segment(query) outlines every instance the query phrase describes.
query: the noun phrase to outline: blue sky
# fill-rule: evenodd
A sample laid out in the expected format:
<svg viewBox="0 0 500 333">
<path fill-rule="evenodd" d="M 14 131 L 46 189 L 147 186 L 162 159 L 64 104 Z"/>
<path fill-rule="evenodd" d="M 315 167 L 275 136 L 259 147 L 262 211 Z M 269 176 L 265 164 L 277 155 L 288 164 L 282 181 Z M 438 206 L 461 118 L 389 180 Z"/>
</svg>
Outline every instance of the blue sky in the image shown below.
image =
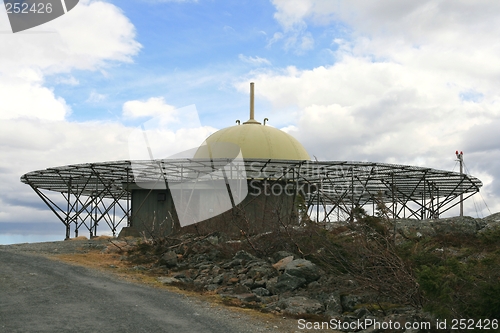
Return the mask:
<svg viewBox="0 0 500 333">
<path fill-rule="evenodd" d="M 152 96 L 163 96 L 168 103 L 178 107 L 193 103 L 198 106 L 203 123 L 214 127 L 221 126 L 219 120 L 227 115 L 232 122 L 235 115 L 235 107 L 245 110 L 248 105 L 242 93 L 234 90 L 234 82 L 261 68 L 283 68 L 289 66 L 306 69 L 333 63 L 336 46 L 332 41 L 343 35 L 343 28 L 332 26 L 312 27 L 312 32 L 317 34 L 315 49 L 304 50 L 295 46 L 284 46 L 283 40 L 273 41 L 273 36 L 281 31 L 280 25 L 273 17 L 273 4 L 268 1 L 236 1 L 160 2 L 134 1 L 111 2 L 122 10 L 124 15 L 133 23 L 137 33 L 136 39 L 141 45 L 140 51 L 134 56 L 132 64 L 118 64 L 106 69 L 106 75 L 84 71 L 72 75 L 81 83 L 75 87 L 58 83 L 59 74 L 47 79 L 57 95 L 65 96 L 73 111 L 67 120 L 84 121 L 92 119 L 119 119 L 122 111 L 120 106 L 132 97 L 136 99 L 147 99 Z M 98 103 L 92 100 L 91 96 L 102 96 Z"/>
<path fill-rule="evenodd" d="M 407 1 L 385 0 L 367 3 L 361 0 L 156 1 L 152 0 L 128 0 L 114 1 L 82 0 L 74 9 L 58 19 L 23 33 L 11 34 L 6 12 L 0 7 L 0 181 L 0 243 L 63 238 L 64 228 L 27 185 L 20 183 L 19 178 L 23 173 L 59 165 L 130 158 L 127 139 L 134 128 L 157 114 L 195 104 L 201 122 L 187 138 L 177 128 L 167 129 L 173 139 L 165 146 L 172 150 L 196 147 L 209 133 L 248 118 L 248 82 L 256 83 L 256 118 L 270 118 L 270 125 L 283 129 L 296 137 L 311 154 L 322 160 L 355 160 L 410 164 L 449 170 L 456 168 L 454 150 L 463 150 L 469 171 L 484 182 L 481 196 L 466 203 L 466 214 L 483 217 L 500 210 L 500 131 L 500 28 L 497 23 L 500 6 L 496 1 Z"/>
</svg>

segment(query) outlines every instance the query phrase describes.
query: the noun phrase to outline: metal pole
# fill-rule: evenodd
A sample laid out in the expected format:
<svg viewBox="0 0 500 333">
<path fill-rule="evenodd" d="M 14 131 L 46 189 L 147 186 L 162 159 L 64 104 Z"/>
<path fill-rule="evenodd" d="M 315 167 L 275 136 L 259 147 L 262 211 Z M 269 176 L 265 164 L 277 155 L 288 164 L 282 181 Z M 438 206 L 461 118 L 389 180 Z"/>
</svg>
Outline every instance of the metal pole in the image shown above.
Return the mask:
<svg viewBox="0 0 500 333">
<path fill-rule="evenodd" d="M 395 219 L 396 219 L 396 209 L 395 204 L 396 206 L 395 196 L 394 189 L 395 191 L 394 178 L 394 172 L 392 172 L 391 175 L 391 182 L 392 202 L 392 218 Z"/>
<path fill-rule="evenodd" d="M 70 176 L 68 184 L 67 203 L 66 222 L 66 236 L 65 240 L 70 239 L 70 202 L 71 184 L 71 176 Z"/>
<path fill-rule="evenodd" d="M 98 222 L 97 217 L 99 201 L 98 203 L 97 198 L 98 200 L 97 193 L 95 197 L 95 201 L 94 208 L 95 208 L 94 215 L 95 216 L 94 223 L 94 233 L 93 231 L 94 236 L 97 236 L 97 224 Z"/>
<path fill-rule="evenodd" d="M 457 151 L 456 152 L 456 156 L 460 164 L 460 177 L 462 181 L 463 179 L 463 153 L 461 150 L 460 153 Z M 461 188 L 460 199 L 460 216 L 463 217 L 463 193 Z"/>
<path fill-rule="evenodd" d="M 250 84 L 250 120 L 253 120 L 254 118 L 254 84 L 252 81 Z"/>
<path fill-rule="evenodd" d="M 126 176 L 127 178 L 126 183 L 127 189 L 126 187 L 127 195 L 127 199 L 126 197 L 127 203 L 127 210 L 126 214 L 127 218 L 127 227 L 131 227 L 130 205 L 131 195 L 130 187 L 129 174 L 129 169 L 127 166 L 126 172 Z"/>
<path fill-rule="evenodd" d="M 319 222 L 319 206 L 320 202 L 319 204 L 320 199 L 319 194 L 319 188 L 316 188 L 317 202 L 316 222 L 320 223 Z"/>
<path fill-rule="evenodd" d="M 76 201 L 75 202 L 76 207 L 75 208 L 75 237 L 78 237 L 78 227 L 79 229 L 78 223 L 79 209 L 78 211 L 79 195 L 78 198 L 75 194 Z M 78 193 L 78 187 L 76 192 Z"/>
<path fill-rule="evenodd" d="M 426 173 L 424 173 L 423 177 L 423 190 L 422 197 L 421 214 L 421 219 L 424 220 L 426 216 L 426 200 L 425 202 L 426 196 L 426 181 L 425 179 Z"/>
</svg>

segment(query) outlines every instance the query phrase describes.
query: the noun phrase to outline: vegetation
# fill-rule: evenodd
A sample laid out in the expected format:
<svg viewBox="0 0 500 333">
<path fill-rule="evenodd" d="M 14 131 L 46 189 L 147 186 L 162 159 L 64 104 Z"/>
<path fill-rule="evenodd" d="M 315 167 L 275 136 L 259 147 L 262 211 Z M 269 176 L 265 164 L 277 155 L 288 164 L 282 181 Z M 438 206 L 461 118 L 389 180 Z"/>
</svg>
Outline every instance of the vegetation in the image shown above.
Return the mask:
<svg viewBox="0 0 500 333">
<path fill-rule="evenodd" d="M 394 233 L 393 226 L 383 213 L 376 216 L 368 216 L 361 208 L 353 211 L 354 221 L 344 226 L 328 230 L 323 226 L 309 221 L 300 229 L 283 226 L 279 234 L 269 235 L 253 242 L 252 246 L 263 254 L 270 255 L 275 251 L 286 250 L 297 253 L 321 266 L 324 270 L 337 276 L 357 281 L 358 291 L 368 291 L 376 294 L 380 308 L 384 309 L 383 305 L 396 303 L 421 308 L 443 319 L 462 318 L 487 319 L 500 319 L 500 230 L 475 235 L 449 234 L 411 239 L 405 239 Z"/>
<path fill-rule="evenodd" d="M 412 251 L 405 250 L 402 256 L 407 260 L 413 262 L 415 275 L 425 298 L 424 308 L 442 318 L 478 318 L 498 319 L 500 312 L 500 254 L 500 231 L 493 231 L 479 236 L 449 235 L 445 237 L 439 236 L 432 239 L 427 239 L 415 244 Z"/>
<path fill-rule="evenodd" d="M 376 296 L 372 308 L 384 312 L 395 306 L 410 306 L 423 309 L 442 319 L 464 318 L 485 319 L 500 319 L 500 230 L 475 235 L 455 234 L 442 234 L 432 237 L 405 238 L 397 234 L 387 214 L 380 208 L 378 216 L 369 216 L 359 207 L 352 212 L 352 222 L 333 228 L 310 221 L 304 213 L 300 215 L 300 227 L 283 221 L 273 231 L 252 236 L 242 230 L 240 240 L 223 241 L 210 245 L 222 257 L 231 258 L 238 250 L 245 250 L 263 258 L 268 258 L 278 251 L 287 251 L 295 253 L 321 266 L 323 270 L 340 280 L 355 282 L 348 286 L 341 284 L 329 287 L 341 293 L 369 293 Z M 207 235 L 197 235 L 193 238 L 172 235 L 161 239 L 156 239 L 152 248 L 142 243 L 139 253 L 148 250 L 158 255 L 172 249 L 183 248 L 182 256 L 196 250 L 198 240 L 214 236 L 227 240 L 222 231 Z"/>
</svg>

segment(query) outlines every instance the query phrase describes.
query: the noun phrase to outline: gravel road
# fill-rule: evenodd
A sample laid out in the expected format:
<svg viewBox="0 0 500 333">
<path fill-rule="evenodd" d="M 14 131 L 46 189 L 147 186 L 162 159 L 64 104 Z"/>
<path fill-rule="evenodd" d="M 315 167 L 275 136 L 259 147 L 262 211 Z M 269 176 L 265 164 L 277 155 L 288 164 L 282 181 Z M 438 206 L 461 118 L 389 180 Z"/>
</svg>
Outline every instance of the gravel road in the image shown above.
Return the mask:
<svg viewBox="0 0 500 333">
<path fill-rule="evenodd" d="M 0 246 L 0 332 L 170 332 L 180 333 L 209 332 L 293 332 L 297 330 L 296 320 L 274 320 L 266 321 L 191 297 L 122 280 L 114 275 L 80 266 L 72 265 L 49 259 L 42 255 L 57 253 L 71 253 L 104 246 L 105 241 L 68 241 Z"/>
</svg>

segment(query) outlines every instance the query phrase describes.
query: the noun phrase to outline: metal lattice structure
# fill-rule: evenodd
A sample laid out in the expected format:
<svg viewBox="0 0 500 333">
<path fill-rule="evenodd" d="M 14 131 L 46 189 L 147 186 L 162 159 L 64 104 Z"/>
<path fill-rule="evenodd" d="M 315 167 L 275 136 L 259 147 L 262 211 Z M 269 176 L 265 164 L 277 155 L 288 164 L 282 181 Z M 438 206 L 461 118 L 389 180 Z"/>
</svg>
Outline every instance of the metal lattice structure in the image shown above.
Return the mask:
<svg viewBox="0 0 500 333">
<path fill-rule="evenodd" d="M 34 190 L 66 227 L 66 238 L 69 238 L 72 225 L 77 237 L 79 228 L 84 227 L 95 237 L 99 223 L 106 222 L 114 235 L 121 224 L 130 224 L 130 184 L 146 183 L 197 182 L 201 176 L 214 176 L 214 171 L 231 165 L 229 175 L 224 172 L 224 177 L 230 177 L 233 171 L 240 174 L 244 171 L 248 180 L 259 180 L 281 189 L 286 186 L 296 194 L 301 194 L 305 201 L 309 214 L 314 215 L 317 221 L 331 222 L 335 220 L 334 215 L 352 216 L 353 207 L 369 207 L 373 212 L 383 206 L 385 214 L 391 218 L 438 218 L 442 214 L 479 191 L 482 184 L 480 180 L 472 176 L 453 172 L 413 166 L 364 162 L 330 161 L 319 162 L 303 161 L 248 159 L 237 162 L 226 159 L 178 159 L 174 160 L 123 161 L 71 165 L 30 172 L 21 177 L 21 181 L 31 186 Z M 63 197 L 56 200 L 51 196 L 56 191 Z"/>
</svg>

